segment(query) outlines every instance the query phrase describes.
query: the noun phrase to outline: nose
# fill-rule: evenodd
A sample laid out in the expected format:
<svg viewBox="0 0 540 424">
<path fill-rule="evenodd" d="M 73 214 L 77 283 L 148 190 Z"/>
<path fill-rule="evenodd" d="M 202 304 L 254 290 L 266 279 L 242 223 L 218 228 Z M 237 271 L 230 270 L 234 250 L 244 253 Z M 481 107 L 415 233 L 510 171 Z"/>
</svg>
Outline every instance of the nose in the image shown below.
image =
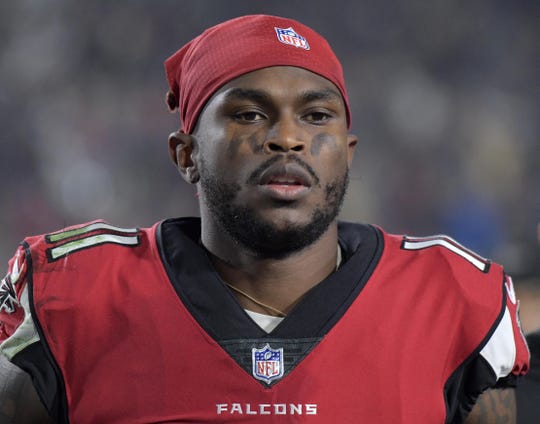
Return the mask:
<svg viewBox="0 0 540 424">
<path fill-rule="evenodd" d="M 264 152 L 268 154 L 271 153 L 286 153 L 292 151 L 300 153 L 306 149 L 306 145 L 301 136 L 301 131 L 296 123 L 294 119 L 283 118 L 276 122 L 270 131 L 264 144 Z"/>
</svg>

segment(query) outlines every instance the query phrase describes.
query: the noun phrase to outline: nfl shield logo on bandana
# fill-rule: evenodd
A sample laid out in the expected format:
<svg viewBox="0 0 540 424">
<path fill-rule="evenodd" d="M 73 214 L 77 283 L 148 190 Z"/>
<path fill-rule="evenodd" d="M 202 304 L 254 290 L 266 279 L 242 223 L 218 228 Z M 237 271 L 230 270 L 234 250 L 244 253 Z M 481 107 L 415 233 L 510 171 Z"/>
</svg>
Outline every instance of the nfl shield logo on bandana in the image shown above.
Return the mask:
<svg viewBox="0 0 540 424">
<path fill-rule="evenodd" d="M 270 382 L 283 376 L 284 371 L 283 348 L 277 349 L 272 349 L 267 343 L 262 349 L 252 348 L 252 363 L 253 367 L 252 372 L 253 376 L 258 379 L 270 384 Z"/>
<path fill-rule="evenodd" d="M 306 50 L 311 49 L 306 39 L 294 31 L 292 27 L 285 29 L 275 27 L 276 32 L 278 40 L 282 43 L 290 45 L 298 48 L 302 48 Z"/>
</svg>

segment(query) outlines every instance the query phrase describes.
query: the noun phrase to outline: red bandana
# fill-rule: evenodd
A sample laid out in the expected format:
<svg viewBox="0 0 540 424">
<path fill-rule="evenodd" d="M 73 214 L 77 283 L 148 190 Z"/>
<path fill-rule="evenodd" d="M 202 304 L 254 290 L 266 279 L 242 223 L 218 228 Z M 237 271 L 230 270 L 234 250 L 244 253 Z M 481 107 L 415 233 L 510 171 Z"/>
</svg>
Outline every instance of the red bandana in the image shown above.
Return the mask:
<svg viewBox="0 0 540 424">
<path fill-rule="evenodd" d="M 347 121 L 350 127 L 350 109 L 341 64 L 325 39 L 310 28 L 294 20 L 266 15 L 251 15 L 237 18 L 224 22 L 208 29 L 183 47 L 165 61 L 166 74 L 171 91 L 177 100 L 184 133 L 191 133 L 206 102 L 219 88 L 236 77 L 258 69 L 274 66 L 294 66 L 306 69 L 319 75 L 334 83 L 341 93 L 347 110 Z"/>
</svg>

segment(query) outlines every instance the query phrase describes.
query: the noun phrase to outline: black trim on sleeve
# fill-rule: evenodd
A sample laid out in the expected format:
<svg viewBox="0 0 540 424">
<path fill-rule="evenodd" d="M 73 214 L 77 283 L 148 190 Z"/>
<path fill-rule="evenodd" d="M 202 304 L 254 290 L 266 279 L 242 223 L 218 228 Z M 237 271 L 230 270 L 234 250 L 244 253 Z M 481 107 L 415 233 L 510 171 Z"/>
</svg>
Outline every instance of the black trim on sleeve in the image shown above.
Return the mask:
<svg viewBox="0 0 540 424">
<path fill-rule="evenodd" d="M 452 424 L 462 423 L 473 407 L 477 399 L 482 392 L 488 388 L 494 386 L 497 380 L 495 375 L 489 364 L 481 355 L 477 355 L 474 359 L 463 365 L 456 370 L 448 381 L 445 386 L 445 402 L 447 406 L 447 419 L 445 423 Z M 480 380 L 483 384 L 479 385 Z"/>
<path fill-rule="evenodd" d="M 497 381 L 497 377 L 490 365 L 480 354 L 480 352 L 488 342 L 497 328 L 504 315 L 506 308 L 506 291 L 503 278 L 501 287 L 502 295 L 501 309 L 497 318 L 494 322 L 489 331 L 482 341 L 463 363 L 459 365 L 449 378 L 444 387 L 444 394 L 447 412 L 445 424 L 453 424 L 462 423 L 473 407 L 481 393 L 489 388 L 496 387 Z"/>
<path fill-rule="evenodd" d="M 33 280 L 33 274 L 32 259 L 30 247 L 26 241 L 21 244 L 25 250 L 28 269 L 28 285 L 29 303 L 33 320 L 40 338 L 40 343 L 35 343 L 28 348 L 28 352 L 24 351 L 19 353 L 13 358 L 13 362 L 29 373 L 39 396 L 46 407 L 51 417 L 55 419 L 58 424 L 69 424 L 69 419 L 68 410 L 64 379 L 60 370 L 48 345 L 34 307 Z"/>
<path fill-rule="evenodd" d="M 42 345 L 40 342 L 35 342 L 27 347 L 12 358 L 11 362 L 16 365 L 30 375 L 34 387 L 39 396 L 42 403 L 48 411 L 50 416 L 58 420 L 60 413 L 58 394 L 58 381 L 53 367 L 49 361 Z"/>
</svg>

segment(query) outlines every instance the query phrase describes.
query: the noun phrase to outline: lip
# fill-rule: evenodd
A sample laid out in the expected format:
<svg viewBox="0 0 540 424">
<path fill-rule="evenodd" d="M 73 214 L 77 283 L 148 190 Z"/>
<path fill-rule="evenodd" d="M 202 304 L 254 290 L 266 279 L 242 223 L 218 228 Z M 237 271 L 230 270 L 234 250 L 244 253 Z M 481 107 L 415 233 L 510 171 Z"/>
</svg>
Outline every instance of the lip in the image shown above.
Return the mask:
<svg viewBox="0 0 540 424">
<path fill-rule="evenodd" d="M 313 179 L 309 173 L 300 165 L 296 163 L 280 163 L 269 167 L 261 175 L 258 184 L 259 190 L 265 194 L 277 200 L 288 201 L 295 201 L 305 196 L 310 191 L 313 184 Z"/>
<path fill-rule="evenodd" d="M 290 185 L 299 185 L 307 187 L 311 187 L 313 183 L 313 180 L 310 174 L 299 164 L 292 162 L 286 163 L 279 163 L 269 166 L 261 175 L 258 184 L 263 185 L 278 183 L 282 183 Z"/>
</svg>

